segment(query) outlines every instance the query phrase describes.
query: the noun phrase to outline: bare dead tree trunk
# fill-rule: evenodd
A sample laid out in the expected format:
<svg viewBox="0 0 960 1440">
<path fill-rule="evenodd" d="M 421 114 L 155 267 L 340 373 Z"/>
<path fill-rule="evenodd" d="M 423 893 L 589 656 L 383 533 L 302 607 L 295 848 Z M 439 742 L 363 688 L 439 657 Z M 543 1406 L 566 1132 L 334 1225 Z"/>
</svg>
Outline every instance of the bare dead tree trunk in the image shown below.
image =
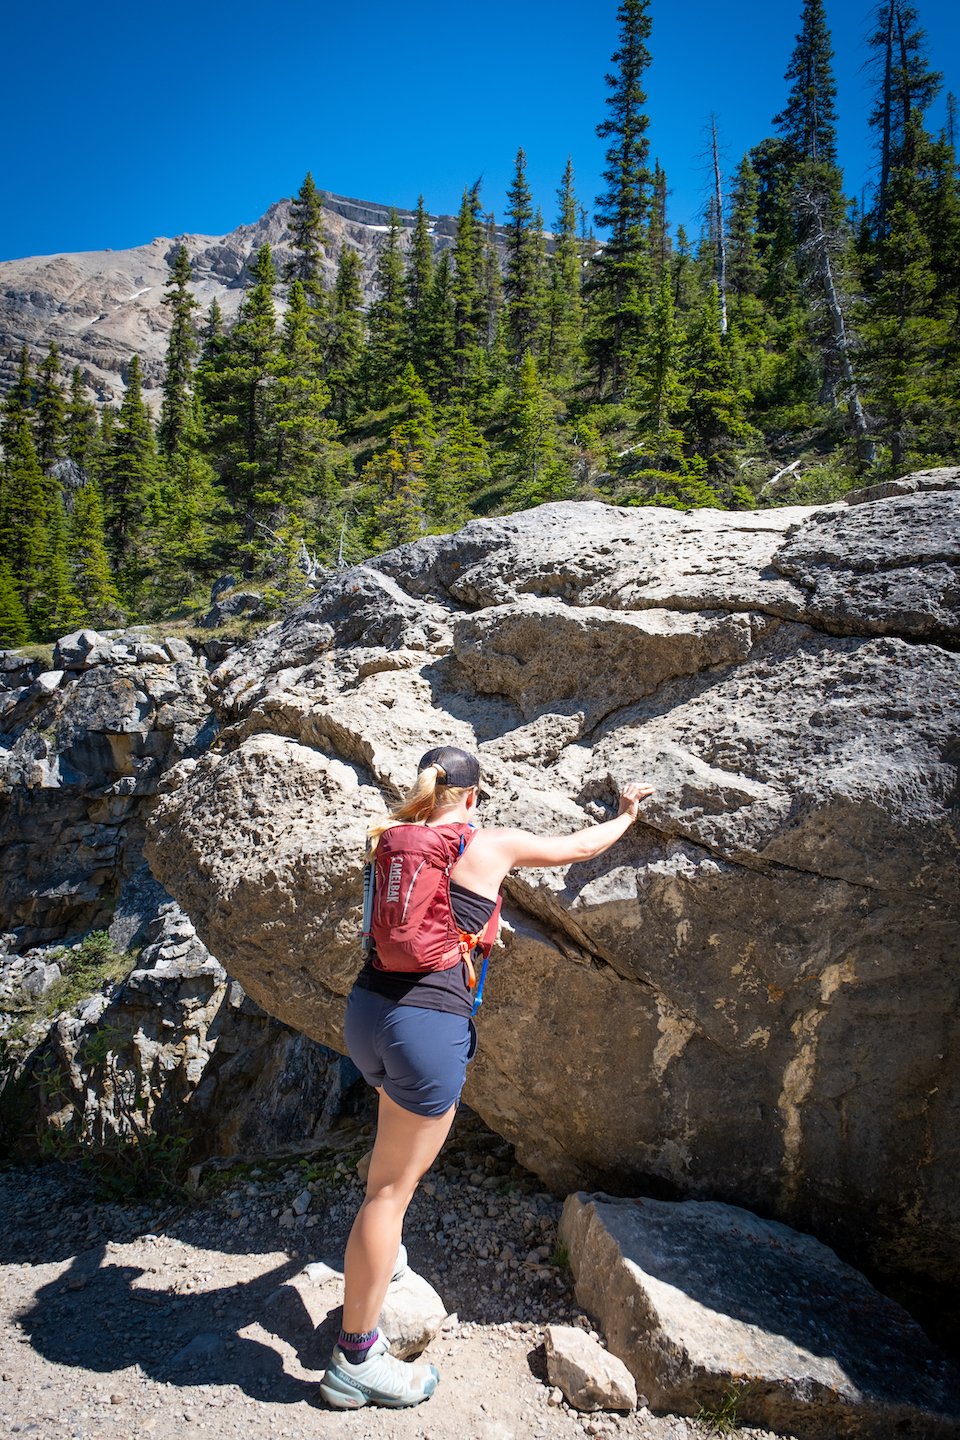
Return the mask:
<svg viewBox="0 0 960 1440">
<path fill-rule="evenodd" d="M 799 196 L 799 204 L 807 223 L 807 246 L 813 262 L 813 268 L 821 284 L 830 322 L 832 343 L 840 369 L 847 406 L 856 438 L 858 453 L 862 461 L 871 465 L 876 459 L 876 445 L 870 433 L 866 414 L 861 400 L 851 357 L 851 344 L 835 279 L 821 197 L 809 190 Z"/>
<path fill-rule="evenodd" d="M 722 180 L 719 159 L 716 117 L 711 115 L 712 154 L 714 177 L 714 199 L 716 228 L 717 276 L 720 301 L 720 322 L 721 334 L 726 334 L 728 326 L 727 311 L 727 266 L 722 187 Z"/>
</svg>

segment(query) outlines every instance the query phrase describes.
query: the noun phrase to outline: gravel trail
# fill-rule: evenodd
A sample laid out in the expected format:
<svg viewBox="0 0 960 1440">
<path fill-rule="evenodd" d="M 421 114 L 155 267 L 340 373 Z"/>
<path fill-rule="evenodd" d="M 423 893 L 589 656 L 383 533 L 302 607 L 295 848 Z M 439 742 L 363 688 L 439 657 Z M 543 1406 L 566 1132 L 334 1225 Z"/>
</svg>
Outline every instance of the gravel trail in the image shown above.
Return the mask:
<svg viewBox="0 0 960 1440">
<path fill-rule="evenodd" d="M 204 1171 L 205 1190 L 219 1192 L 193 1202 L 125 1204 L 99 1199 L 94 1180 L 78 1166 L 59 1163 L 0 1172 L 0 1433 L 79 1440 L 179 1439 L 191 1433 L 228 1440 L 235 1436 L 421 1440 L 580 1440 L 584 1435 L 669 1440 L 709 1436 L 706 1425 L 641 1409 L 630 1415 L 578 1415 L 547 1387 L 542 1328 L 548 1321 L 591 1326 L 573 1296 L 555 1239 L 561 1203 L 513 1164 L 508 1149 L 465 1116 L 409 1211 L 405 1234 L 411 1266 L 436 1286 L 453 1318 L 425 1353 L 441 1371 L 441 1384 L 432 1400 L 409 1411 L 330 1412 L 317 1393 L 330 1339 L 306 1326 L 277 1295 L 278 1287 L 314 1259 L 337 1264 L 362 1191 L 354 1165 L 364 1137 L 341 1154 L 263 1161 L 222 1173 Z M 759 1440 L 764 1431 L 734 1432 Z"/>
</svg>

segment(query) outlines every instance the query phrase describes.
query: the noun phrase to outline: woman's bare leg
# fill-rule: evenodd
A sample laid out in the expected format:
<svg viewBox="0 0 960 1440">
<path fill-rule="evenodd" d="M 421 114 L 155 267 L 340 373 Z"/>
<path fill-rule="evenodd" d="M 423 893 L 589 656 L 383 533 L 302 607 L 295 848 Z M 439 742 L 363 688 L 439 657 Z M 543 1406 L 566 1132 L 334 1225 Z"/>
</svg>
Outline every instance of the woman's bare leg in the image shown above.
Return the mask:
<svg viewBox="0 0 960 1440">
<path fill-rule="evenodd" d="M 398 1252 L 404 1216 L 419 1182 L 436 1158 L 450 1130 L 456 1111 L 455 1104 L 441 1117 L 423 1117 L 406 1110 L 380 1091 L 377 1133 L 369 1169 L 365 1197 L 351 1231 L 344 1259 L 345 1287 L 342 1327 L 348 1333 L 367 1333 L 376 1328 Z"/>
</svg>

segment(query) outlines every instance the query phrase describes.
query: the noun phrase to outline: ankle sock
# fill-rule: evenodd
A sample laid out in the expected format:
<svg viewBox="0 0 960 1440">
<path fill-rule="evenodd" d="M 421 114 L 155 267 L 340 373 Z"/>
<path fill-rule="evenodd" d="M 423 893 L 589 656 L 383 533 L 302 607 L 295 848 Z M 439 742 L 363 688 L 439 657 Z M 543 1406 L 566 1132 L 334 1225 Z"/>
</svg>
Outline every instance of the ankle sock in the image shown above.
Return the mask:
<svg viewBox="0 0 960 1440">
<path fill-rule="evenodd" d="M 347 1362 L 353 1365 L 358 1365 L 366 1359 L 369 1352 L 379 1337 L 379 1329 L 368 1332 L 346 1332 L 341 1330 L 338 1342 L 338 1346 Z"/>
</svg>

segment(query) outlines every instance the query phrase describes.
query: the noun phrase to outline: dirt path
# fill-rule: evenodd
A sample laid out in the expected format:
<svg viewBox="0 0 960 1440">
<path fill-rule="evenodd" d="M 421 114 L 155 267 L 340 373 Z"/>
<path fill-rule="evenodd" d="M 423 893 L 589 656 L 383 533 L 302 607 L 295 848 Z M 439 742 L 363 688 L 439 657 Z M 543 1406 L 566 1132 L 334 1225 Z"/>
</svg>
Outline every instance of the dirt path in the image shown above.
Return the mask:
<svg viewBox="0 0 960 1440">
<path fill-rule="evenodd" d="M 379 1440 L 513 1440 L 579 1440 L 584 1434 L 674 1440 L 709 1435 L 707 1427 L 679 1417 L 655 1417 L 643 1408 L 628 1416 L 581 1415 L 551 1401 L 541 1344 L 546 1321 L 590 1324 L 577 1307 L 555 1248 L 560 1203 L 509 1171 L 509 1162 L 467 1148 L 432 1175 L 411 1209 L 405 1234 L 411 1265 L 437 1287 L 455 1319 L 425 1352 L 442 1372 L 436 1396 L 413 1411 L 330 1412 L 316 1393 L 328 1346 L 278 1287 L 312 1260 L 338 1261 L 361 1191 L 351 1162 L 286 1161 L 234 1173 L 221 1194 L 194 1205 L 124 1205 L 98 1200 L 92 1180 L 77 1167 L 58 1164 L 0 1173 L 0 1433 L 79 1440 L 126 1440 L 140 1436 L 180 1440 L 186 1432 L 213 1437 L 375 1437 Z M 297 1217 L 290 1207 L 309 1188 L 309 1210 Z"/>
</svg>

